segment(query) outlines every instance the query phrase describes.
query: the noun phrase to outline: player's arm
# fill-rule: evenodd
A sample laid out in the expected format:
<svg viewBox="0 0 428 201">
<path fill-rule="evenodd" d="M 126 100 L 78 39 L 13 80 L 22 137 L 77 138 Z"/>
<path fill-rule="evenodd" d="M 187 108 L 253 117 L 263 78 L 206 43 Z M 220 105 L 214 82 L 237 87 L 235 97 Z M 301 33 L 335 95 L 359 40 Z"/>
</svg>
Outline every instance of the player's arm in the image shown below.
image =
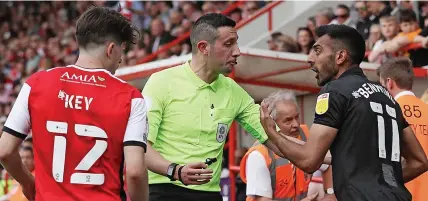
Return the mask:
<svg viewBox="0 0 428 201">
<path fill-rule="evenodd" d="M 275 152 L 274 153 L 283 158 L 286 158 L 286 156 L 282 154 L 282 153 L 278 147 L 271 141 L 273 140 L 267 139 L 264 144 L 267 147 L 271 150 Z M 293 137 L 287 136 L 284 137 L 291 141 L 300 145 L 302 145 L 306 143 L 306 142 L 303 141 Z M 324 164 L 331 165 L 331 156 L 330 154 L 326 154 L 324 158 L 322 163 Z"/>
<path fill-rule="evenodd" d="M 147 140 L 148 129 L 147 120 L 147 110 L 145 102 L 143 98 L 138 96 L 132 99 L 131 104 L 131 110 L 123 142 L 124 148 L 124 152 L 125 164 L 126 170 L 125 175 L 128 188 L 128 193 L 132 201 L 148 201 L 148 180 L 147 169 L 145 161 L 146 156 L 145 155 Z"/>
<path fill-rule="evenodd" d="M 140 146 L 125 146 L 124 151 L 126 171 L 126 180 L 128 188 L 128 193 L 130 197 L 131 201 L 148 201 L 148 179 L 147 168 L 145 163 L 145 159 L 144 148 Z"/>
<path fill-rule="evenodd" d="M 147 114 L 149 126 L 149 132 L 146 157 L 147 168 L 151 171 L 160 175 L 167 176 L 168 167 L 174 162 L 167 160 L 152 147 L 156 144 L 156 141 L 158 132 L 162 119 L 164 108 L 167 101 L 169 90 L 165 83 L 164 79 L 157 74 L 153 74 L 149 79 L 142 92 L 147 102 L 148 113 Z M 185 184 L 189 184 L 198 185 L 210 182 L 212 170 L 208 169 L 202 169 L 208 166 L 202 162 L 198 163 L 196 163 L 185 165 L 181 170 L 181 181 Z M 178 171 L 182 165 L 178 165 L 175 169 L 173 176 L 173 179 L 180 180 Z M 199 175 L 201 174 L 207 174 L 205 175 Z"/>
<path fill-rule="evenodd" d="M 280 157 L 285 158 L 285 156 L 280 150 L 275 143 L 272 142 L 271 139 L 268 139 L 265 131 L 260 121 L 260 106 L 254 103 L 254 100 L 243 90 L 239 90 L 237 94 L 241 94 L 240 100 L 242 101 L 239 114 L 236 119 L 241 126 L 255 138 L 261 143 L 267 147 Z M 299 144 L 303 144 L 306 143 L 296 138 L 287 136 L 289 140 Z M 326 156 L 322 163 L 327 164 L 331 164 L 331 158 Z"/>
<path fill-rule="evenodd" d="M 26 82 L 22 88 L 8 117 L 3 129 L 3 133 L 0 138 L 0 162 L 8 173 L 19 183 L 21 184 L 26 191 L 34 191 L 34 177 L 30 172 L 22 163 L 21 158 L 19 154 L 18 149 L 20 145 L 30 131 L 30 117 L 28 107 L 28 99 L 31 89 L 31 88 Z M 24 192 L 28 199 L 34 199 L 34 192 L 28 193 L 29 192 Z"/>
<path fill-rule="evenodd" d="M 273 121 L 268 114 L 267 106 L 262 106 L 262 112 L 266 113 L 260 117 L 264 123 L 266 131 L 268 135 L 272 142 L 276 144 L 282 154 L 294 164 L 298 167 L 304 171 L 308 173 L 313 173 L 320 167 L 323 162 L 327 152 L 337 133 L 337 129 L 322 125 L 318 124 L 313 124 L 310 130 L 310 135 L 308 138 L 306 143 L 302 145 L 292 141 L 292 140 L 283 137 L 278 133 L 273 125 Z"/>
<path fill-rule="evenodd" d="M 332 176 L 333 178 L 332 171 L 332 166 L 326 165 L 322 165 L 320 169 L 322 172 L 323 183 L 324 191 L 325 192 L 329 189 L 333 189 L 333 181 Z M 333 200 L 337 200 L 334 194 L 328 194 L 326 193 L 323 198 L 324 199 Z"/>
<path fill-rule="evenodd" d="M 386 42 L 385 43 L 384 50 L 387 52 L 392 54 L 396 52 L 402 48 L 403 47 L 412 43 L 414 41 L 408 40 L 410 39 L 406 36 L 396 36 L 392 41 Z"/>
<path fill-rule="evenodd" d="M 409 126 L 403 130 L 403 145 L 401 149 L 402 155 L 405 159 L 405 164 L 403 168 L 403 178 L 405 182 L 410 181 L 428 170 L 428 162 L 427 157 L 419 142 L 413 132 L 410 126 Z"/>
</svg>

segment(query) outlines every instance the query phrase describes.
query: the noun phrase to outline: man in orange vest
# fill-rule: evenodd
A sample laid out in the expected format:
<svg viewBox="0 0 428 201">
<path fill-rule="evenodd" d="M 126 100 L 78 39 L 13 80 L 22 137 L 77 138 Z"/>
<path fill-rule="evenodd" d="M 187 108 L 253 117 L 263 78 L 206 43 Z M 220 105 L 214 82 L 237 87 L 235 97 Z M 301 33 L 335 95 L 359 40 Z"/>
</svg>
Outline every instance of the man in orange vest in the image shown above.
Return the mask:
<svg viewBox="0 0 428 201">
<path fill-rule="evenodd" d="M 33 149 L 27 145 L 28 146 L 24 146 L 20 147 L 19 153 L 21 157 L 22 162 L 29 171 L 35 176 L 34 156 Z M 13 193 L 12 191 L 10 196 L 9 201 L 28 201 L 28 200 L 23 193 L 21 185 L 16 185 L 16 188 Z M 19 184 L 16 182 L 15 180 L 16 184 Z"/>
<path fill-rule="evenodd" d="M 240 174 L 243 181 L 247 183 L 247 201 L 260 201 L 281 200 L 298 201 L 315 200 L 316 195 L 307 196 L 309 184 L 311 180 L 311 176 L 298 168 L 286 159 L 279 157 L 260 143 L 256 143 L 246 154 L 241 161 L 240 168 Z M 307 135 L 309 131 L 306 125 L 301 125 L 299 130 L 300 121 L 298 108 L 294 94 L 289 91 L 280 91 L 271 95 L 266 99 L 274 105 L 273 117 L 277 124 L 280 131 L 286 131 L 290 136 L 306 142 Z M 325 197 L 330 197 L 336 200 L 333 194 L 332 186 L 325 186 L 328 190 Z M 330 177 L 322 178 L 325 180 L 330 180 L 329 184 L 332 185 L 332 178 L 330 173 Z M 331 171 L 327 165 L 323 165 L 321 169 Z"/>
<path fill-rule="evenodd" d="M 389 92 L 400 105 L 403 115 L 409 124 L 423 148 L 426 154 L 428 154 L 428 106 L 418 98 L 415 95 L 411 90 L 413 85 L 414 78 L 412 62 L 406 57 L 396 57 L 398 58 L 389 59 L 378 68 L 377 71 L 380 78 L 380 82 Z M 426 172 L 410 182 L 406 183 L 406 186 L 412 195 L 414 201 L 428 201 L 428 193 L 426 192 L 428 189 L 428 173 Z"/>
</svg>

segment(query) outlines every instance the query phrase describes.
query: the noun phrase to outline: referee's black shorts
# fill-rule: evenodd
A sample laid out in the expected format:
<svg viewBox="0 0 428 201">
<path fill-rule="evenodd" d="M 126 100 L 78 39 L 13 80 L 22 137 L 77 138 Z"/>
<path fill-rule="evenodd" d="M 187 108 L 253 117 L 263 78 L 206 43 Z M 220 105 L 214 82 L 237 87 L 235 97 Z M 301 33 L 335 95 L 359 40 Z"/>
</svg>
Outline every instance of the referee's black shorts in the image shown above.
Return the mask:
<svg viewBox="0 0 428 201">
<path fill-rule="evenodd" d="M 153 184 L 149 186 L 149 201 L 221 201 L 223 200 L 220 192 L 212 192 L 192 190 L 175 185 L 171 184 Z"/>
</svg>

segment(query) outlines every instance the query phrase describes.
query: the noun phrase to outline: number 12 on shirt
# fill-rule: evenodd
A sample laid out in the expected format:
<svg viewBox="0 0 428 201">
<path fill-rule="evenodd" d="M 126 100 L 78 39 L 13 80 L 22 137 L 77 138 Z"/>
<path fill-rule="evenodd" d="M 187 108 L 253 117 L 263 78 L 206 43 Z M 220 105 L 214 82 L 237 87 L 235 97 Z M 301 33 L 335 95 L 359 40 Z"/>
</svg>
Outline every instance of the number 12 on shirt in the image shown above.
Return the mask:
<svg viewBox="0 0 428 201">
<path fill-rule="evenodd" d="M 52 174 L 54 178 L 57 182 L 61 183 L 63 182 L 64 170 L 66 154 L 66 139 L 64 136 L 60 136 L 56 135 L 54 139 L 53 159 L 52 164 Z M 107 148 L 107 141 L 103 140 L 96 140 L 94 147 L 86 154 L 75 169 L 79 171 L 88 171 L 96 161 L 100 158 Z M 102 185 L 104 182 L 104 174 L 84 173 L 73 173 L 71 176 L 70 183 L 75 184 L 79 184 Z M 99 127 L 88 125 L 79 124 L 75 124 L 74 129 L 75 133 L 80 136 L 93 137 L 102 138 L 107 139 L 107 135 L 105 131 Z M 47 121 L 46 126 L 47 130 L 51 133 L 62 134 L 67 134 L 68 130 L 68 124 L 65 122 Z"/>
<path fill-rule="evenodd" d="M 394 161 L 399 162 L 400 160 L 400 149 L 399 134 L 398 125 L 396 119 L 396 111 L 394 108 L 390 107 L 387 105 L 385 105 L 386 110 L 387 114 L 391 117 L 392 125 L 392 145 L 391 160 Z M 382 158 L 386 159 L 385 137 L 385 122 L 383 116 L 379 115 L 377 115 L 378 131 L 378 139 L 379 153 L 379 157 Z M 378 114 L 383 114 L 383 108 L 381 104 L 379 103 L 374 102 L 370 102 L 370 104 L 372 111 Z"/>
</svg>

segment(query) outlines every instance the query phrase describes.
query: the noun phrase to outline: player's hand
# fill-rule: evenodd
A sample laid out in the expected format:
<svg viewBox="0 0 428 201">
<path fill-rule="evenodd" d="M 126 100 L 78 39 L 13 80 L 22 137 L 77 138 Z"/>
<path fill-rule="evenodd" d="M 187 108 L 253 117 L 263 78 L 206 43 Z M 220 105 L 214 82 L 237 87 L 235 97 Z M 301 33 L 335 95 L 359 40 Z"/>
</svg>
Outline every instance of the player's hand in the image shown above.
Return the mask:
<svg viewBox="0 0 428 201">
<path fill-rule="evenodd" d="M 26 198 L 30 201 L 34 201 L 35 199 L 35 188 L 34 179 L 33 182 L 28 183 L 30 184 L 21 185 L 22 187 L 22 191 Z"/>
<path fill-rule="evenodd" d="M 274 121 L 270 115 L 267 103 L 265 102 L 267 101 L 262 101 L 260 109 L 260 119 L 261 123 L 269 138 L 276 137 L 275 130 L 276 132 L 276 125 Z"/>
<path fill-rule="evenodd" d="M 313 194 L 308 196 L 305 198 L 300 201 L 312 201 L 316 200 L 316 199 L 318 196 L 318 192 L 317 192 Z"/>
<path fill-rule="evenodd" d="M 212 177 L 213 170 L 211 169 L 207 169 L 208 166 L 205 163 L 201 162 L 197 162 L 199 163 L 194 163 L 188 164 L 183 167 L 181 171 L 181 182 L 186 185 L 199 185 L 208 183 Z"/>
</svg>

